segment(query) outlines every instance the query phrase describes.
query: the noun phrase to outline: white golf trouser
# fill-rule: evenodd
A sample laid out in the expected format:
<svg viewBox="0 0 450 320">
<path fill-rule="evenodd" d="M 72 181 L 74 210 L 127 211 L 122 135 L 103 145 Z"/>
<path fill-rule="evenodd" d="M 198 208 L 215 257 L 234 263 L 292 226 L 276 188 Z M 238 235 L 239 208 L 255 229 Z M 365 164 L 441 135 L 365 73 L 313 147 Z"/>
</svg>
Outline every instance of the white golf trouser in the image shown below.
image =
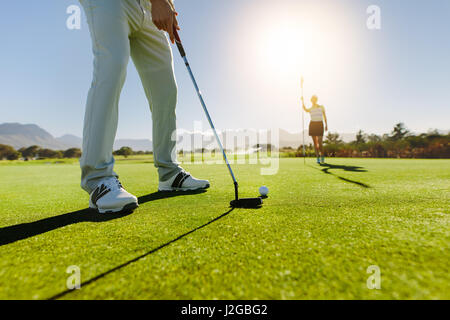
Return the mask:
<svg viewBox="0 0 450 320">
<path fill-rule="evenodd" d="M 177 99 L 177 88 L 173 68 L 173 58 L 170 45 L 164 33 L 156 28 L 151 19 L 151 5 L 149 0 L 80 0 L 86 14 L 91 35 L 94 55 L 94 72 L 92 84 L 88 94 L 84 124 L 82 155 L 80 162 L 82 173 L 81 187 L 88 192 L 92 191 L 100 180 L 106 177 L 117 176 L 113 170 L 114 160 L 112 153 L 117 127 L 119 98 L 126 76 L 127 65 L 131 56 L 140 76 L 151 109 L 153 121 L 153 142 L 154 162 L 158 170 L 160 180 L 165 181 L 181 170 L 176 161 L 176 141 L 172 141 L 172 134 L 176 128 L 176 119 L 175 110 Z"/>
</svg>

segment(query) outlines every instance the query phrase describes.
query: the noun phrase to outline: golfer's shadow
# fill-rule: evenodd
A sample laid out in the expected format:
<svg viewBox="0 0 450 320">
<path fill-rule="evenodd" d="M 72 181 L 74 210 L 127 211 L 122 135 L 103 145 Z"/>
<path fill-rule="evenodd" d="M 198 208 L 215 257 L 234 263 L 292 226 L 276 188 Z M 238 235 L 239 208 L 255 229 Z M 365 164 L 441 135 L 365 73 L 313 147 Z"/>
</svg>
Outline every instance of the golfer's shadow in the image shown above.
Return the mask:
<svg viewBox="0 0 450 320">
<path fill-rule="evenodd" d="M 0 228 L 0 246 L 6 245 L 17 241 L 29 238 L 54 230 L 70 225 L 85 222 L 95 222 L 97 223 L 109 221 L 122 218 L 132 213 L 132 211 L 118 214 L 101 214 L 91 209 L 84 209 L 28 223 L 19 224 L 11 226 Z M 138 198 L 139 204 L 143 204 L 147 202 L 173 197 L 198 194 L 206 192 L 205 190 L 197 190 L 199 191 L 177 192 L 157 192 L 143 196 Z"/>
<path fill-rule="evenodd" d="M 225 217 L 229 215 L 235 208 L 230 208 L 228 211 L 212 219 L 207 222 L 188 231 L 158 246 L 159 247 L 152 248 L 148 251 L 138 256 L 119 265 L 101 273 L 96 276 L 85 281 L 81 283 L 81 286 L 84 287 L 114 272 L 119 270 L 152 254 L 182 239 L 199 230 L 204 228 Z M 60 298 L 68 294 L 74 290 L 68 289 L 48 298 L 48 300 L 55 300 Z M 156 199 L 161 199 L 158 195 Z M 171 196 L 176 196 L 172 194 Z"/>
<path fill-rule="evenodd" d="M 352 172 L 359 172 L 363 173 L 368 171 L 362 167 L 357 166 L 343 165 L 336 165 L 325 163 L 324 163 L 319 166 L 323 169 L 318 169 L 320 170 L 326 174 L 332 175 L 341 180 L 350 183 L 355 184 L 361 187 L 366 188 L 371 188 L 370 186 L 364 183 L 354 180 L 349 179 L 330 172 L 330 170 L 334 170 L 337 169 Z M 317 167 L 312 167 L 315 168 Z"/>
</svg>

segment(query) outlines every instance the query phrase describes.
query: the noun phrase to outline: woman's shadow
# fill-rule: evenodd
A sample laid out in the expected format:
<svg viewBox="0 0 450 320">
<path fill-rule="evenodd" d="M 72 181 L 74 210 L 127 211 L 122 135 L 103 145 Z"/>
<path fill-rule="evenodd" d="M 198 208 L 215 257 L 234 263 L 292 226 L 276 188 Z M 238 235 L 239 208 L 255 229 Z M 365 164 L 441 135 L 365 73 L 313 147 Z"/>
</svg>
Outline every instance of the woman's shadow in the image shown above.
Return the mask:
<svg viewBox="0 0 450 320">
<path fill-rule="evenodd" d="M 368 171 L 362 167 L 357 166 L 345 165 L 336 165 L 325 163 L 323 163 L 319 166 L 323 169 L 320 169 L 323 173 L 327 174 L 332 175 L 341 180 L 350 183 L 355 184 L 361 187 L 366 188 L 371 188 L 370 186 L 362 182 L 345 178 L 329 171 L 332 170 L 339 169 L 341 170 L 353 172 L 359 172 L 363 173 Z M 317 167 L 312 167 L 315 168 Z"/>
<path fill-rule="evenodd" d="M 19 224 L 11 226 L 0 228 L 0 246 L 6 245 L 14 242 L 32 237 L 60 228 L 70 225 L 83 222 L 104 222 L 122 218 L 131 214 L 132 211 L 116 214 L 100 214 L 94 210 L 90 209 L 85 209 L 59 215 L 28 223 Z M 177 192 L 157 192 L 143 196 L 138 199 L 139 204 L 143 204 L 147 202 L 179 196 L 192 195 L 200 194 L 206 192 L 205 190 L 197 190 L 199 191 Z"/>
</svg>

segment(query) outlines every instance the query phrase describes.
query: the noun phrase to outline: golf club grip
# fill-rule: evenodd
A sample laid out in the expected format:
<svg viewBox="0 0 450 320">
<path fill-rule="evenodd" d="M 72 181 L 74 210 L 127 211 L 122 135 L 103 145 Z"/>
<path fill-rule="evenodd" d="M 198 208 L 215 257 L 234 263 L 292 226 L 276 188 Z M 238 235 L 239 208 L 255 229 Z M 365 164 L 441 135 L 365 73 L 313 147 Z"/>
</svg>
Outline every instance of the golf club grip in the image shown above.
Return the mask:
<svg viewBox="0 0 450 320">
<path fill-rule="evenodd" d="M 178 33 L 178 31 L 174 26 L 174 31 L 175 41 L 181 56 L 182 57 L 184 58 L 186 55 L 184 48 L 182 44 L 181 39 Z"/>
</svg>

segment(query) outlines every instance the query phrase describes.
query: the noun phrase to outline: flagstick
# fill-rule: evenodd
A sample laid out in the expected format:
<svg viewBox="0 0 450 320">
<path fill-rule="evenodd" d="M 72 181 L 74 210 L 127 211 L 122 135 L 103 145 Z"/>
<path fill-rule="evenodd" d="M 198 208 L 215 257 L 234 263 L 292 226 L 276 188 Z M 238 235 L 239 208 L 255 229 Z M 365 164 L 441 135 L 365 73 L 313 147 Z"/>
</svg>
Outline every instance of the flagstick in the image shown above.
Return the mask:
<svg viewBox="0 0 450 320">
<path fill-rule="evenodd" d="M 304 166 L 306 163 L 306 159 L 305 142 L 305 129 L 304 116 L 303 101 L 304 95 L 303 84 L 304 80 L 302 76 L 301 81 L 301 85 L 302 103 L 302 130 L 303 142 L 302 144 L 303 148 L 303 152 Z"/>
</svg>

